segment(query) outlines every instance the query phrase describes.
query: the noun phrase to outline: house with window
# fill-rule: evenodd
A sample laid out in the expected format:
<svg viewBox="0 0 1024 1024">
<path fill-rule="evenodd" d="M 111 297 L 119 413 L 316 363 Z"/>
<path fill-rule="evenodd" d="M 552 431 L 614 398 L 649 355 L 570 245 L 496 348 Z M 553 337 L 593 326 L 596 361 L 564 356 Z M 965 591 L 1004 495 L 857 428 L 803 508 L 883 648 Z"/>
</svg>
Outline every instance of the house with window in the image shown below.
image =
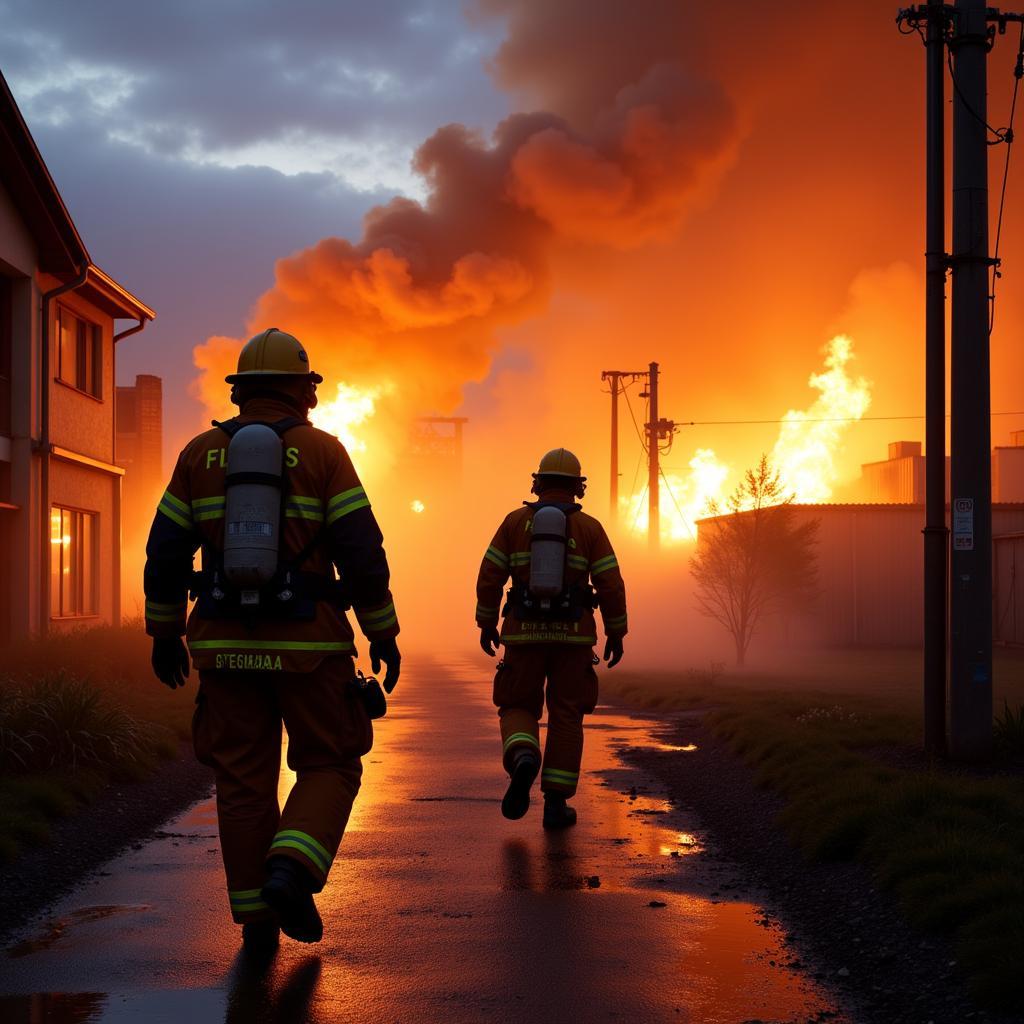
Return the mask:
<svg viewBox="0 0 1024 1024">
<path fill-rule="evenodd" d="M 124 470 L 115 463 L 115 358 L 117 345 L 154 318 L 155 312 L 93 263 L 4 79 L 0 73 L 0 564 L 0 646 L 13 639 L 86 624 L 117 623 L 121 615 L 121 487 Z"/>
</svg>

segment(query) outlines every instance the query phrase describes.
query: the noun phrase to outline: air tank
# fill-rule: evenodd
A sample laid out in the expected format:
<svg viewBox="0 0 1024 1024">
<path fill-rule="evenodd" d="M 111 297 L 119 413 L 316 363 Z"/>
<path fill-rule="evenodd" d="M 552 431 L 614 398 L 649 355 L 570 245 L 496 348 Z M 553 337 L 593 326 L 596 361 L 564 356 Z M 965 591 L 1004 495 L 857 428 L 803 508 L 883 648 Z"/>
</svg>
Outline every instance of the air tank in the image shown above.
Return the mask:
<svg viewBox="0 0 1024 1024">
<path fill-rule="evenodd" d="M 271 581 L 277 571 L 279 550 L 283 448 L 280 437 L 272 428 L 263 424 L 249 424 L 239 429 L 230 440 L 227 453 L 226 497 L 223 561 L 225 576 L 230 583 L 243 588 L 257 588 Z"/>
<path fill-rule="evenodd" d="M 554 597 L 563 591 L 566 556 L 566 545 L 567 521 L 565 513 L 561 509 L 548 505 L 535 511 L 532 523 L 529 591 L 539 597 Z"/>
</svg>

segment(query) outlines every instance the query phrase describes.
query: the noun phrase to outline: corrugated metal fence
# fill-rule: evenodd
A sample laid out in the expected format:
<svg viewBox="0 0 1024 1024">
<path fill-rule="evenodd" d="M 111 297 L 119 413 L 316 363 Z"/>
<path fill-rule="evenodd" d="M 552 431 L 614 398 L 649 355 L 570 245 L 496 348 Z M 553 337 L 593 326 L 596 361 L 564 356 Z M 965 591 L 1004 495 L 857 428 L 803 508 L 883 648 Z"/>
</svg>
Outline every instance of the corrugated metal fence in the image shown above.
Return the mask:
<svg viewBox="0 0 1024 1024">
<path fill-rule="evenodd" d="M 997 643 L 1024 646 L 1024 533 L 994 537 L 994 561 L 993 570 L 994 592 L 994 638 Z"/>
</svg>

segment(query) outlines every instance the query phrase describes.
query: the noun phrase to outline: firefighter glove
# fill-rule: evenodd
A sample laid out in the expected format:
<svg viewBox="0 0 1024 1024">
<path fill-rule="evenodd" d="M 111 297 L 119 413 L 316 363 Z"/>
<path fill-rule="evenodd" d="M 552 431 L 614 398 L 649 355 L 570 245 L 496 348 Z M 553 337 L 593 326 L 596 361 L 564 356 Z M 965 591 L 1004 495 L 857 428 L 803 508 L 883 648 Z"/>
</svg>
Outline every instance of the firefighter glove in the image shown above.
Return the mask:
<svg viewBox="0 0 1024 1024">
<path fill-rule="evenodd" d="M 623 637 L 608 637 L 605 644 L 604 657 L 608 668 L 612 668 L 621 661 L 623 654 Z"/>
<path fill-rule="evenodd" d="M 153 646 L 151 662 L 154 672 L 160 681 L 173 690 L 184 685 L 189 673 L 190 659 L 185 645 L 180 637 L 158 637 L 153 639 Z"/>
<path fill-rule="evenodd" d="M 496 626 L 481 626 L 480 635 L 480 645 L 485 654 L 494 658 L 500 644 L 500 635 Z"/>
<path fill-rule="evenodd" d="M 373 674 L 379 674 L 382 661 L 386 666 L 386 672 L 383 684 L 385 691 L 390 695 L 399 680 L 401 657 L 398 646 L 394 638 L 371 640 L 369 652 Z"/>
</svg>

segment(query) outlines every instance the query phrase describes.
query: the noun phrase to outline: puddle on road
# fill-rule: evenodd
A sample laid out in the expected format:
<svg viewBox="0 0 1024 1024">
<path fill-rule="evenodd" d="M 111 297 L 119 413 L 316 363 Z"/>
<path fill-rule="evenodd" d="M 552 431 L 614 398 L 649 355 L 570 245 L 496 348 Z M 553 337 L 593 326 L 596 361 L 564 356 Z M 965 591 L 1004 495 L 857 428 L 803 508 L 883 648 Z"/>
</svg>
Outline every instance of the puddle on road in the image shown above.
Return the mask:
<svg viewBox="0 0 1024 1024">
<path fill-rule="evenodd" d="M 146 905 L 114 905 L 112 906 L 90 906 L 77 909 L 66 917 L 46 922 L 39 934 L 16 943 L 7 949 L 7 955 L 11 958 L 19 958 L 50 949 L 59 942 L 72 927 L 104 920 L 119 915 L 145 912 L 151 908 Z"/>
</svg>

